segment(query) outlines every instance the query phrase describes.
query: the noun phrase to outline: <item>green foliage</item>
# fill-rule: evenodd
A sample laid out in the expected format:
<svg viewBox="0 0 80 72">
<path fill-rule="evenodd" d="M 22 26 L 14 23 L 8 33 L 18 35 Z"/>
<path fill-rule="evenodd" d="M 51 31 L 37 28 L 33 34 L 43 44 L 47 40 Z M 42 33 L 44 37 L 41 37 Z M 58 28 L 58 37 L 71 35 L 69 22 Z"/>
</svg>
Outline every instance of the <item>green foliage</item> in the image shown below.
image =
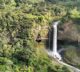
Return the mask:
<svg viewBox="0 0 80 72">
<path fill-rule="evenodd" d="M 58 69 L 51 64 L 52 63 L 48 56 L 43 48 L 39 49 L 40 48 L 36 48 L 37 43 L 36 43 L 35 39 L 38 33 L 42 34 L 40 35 L 46 37 L 48 30 L 43 30 L 42 28 L 46 26 L 48 26 L 49 27 L 54 20 L 57 20 L 63 18 L 63 17 L 68 15 L 67 13 L 67 9 L 70 9 L 63 5 L 57 4 L 57 1 L 64 2 L 61 0 L 49 0 L 51 1 L 45 0 L 0 0 L 0 65 L 0 70 L 2 70 L 4 72 L 6 71 L 11 72 L 50 72 L 48 71 L 55 72 L 70 72 L 68 71 L 64 71 L 67 69 L 65 68 L 60 68 Z M 75 10 L 72 10 L 69 16 L 74 17 L 79 17 L 79 13 L 80 14 L 78 10 L 74 9 Z M 41 29 L 38 28 L 41 27 Z M 66 1 L 67 3 L 67 0 Z"/>
<path fill-rule="evenodd" d="M 43 52 L 40 51 L 39 53 L 39 50 L 32 48 L 27 48 L 22 51 L 20 51 L 15 54 L 14 55 L 14 56 L 17 60 L 22 62 L 26 64 L 28 67 L 28 71 L 32 71 L 33 70 L 36 72 L 45 72 L 43 71 L 48 72 L 44 70 L 47 70 L 50 64 L 50 61 L 48 57 L 47 58 L 47 54 L 46 56 Z M 43 56 L 43 54 L 44 54 L 44 55 Z"/>
<path fill-rule="evenodd" d="M 14 63 L 10 60 L 6 58 L 2 57 L 0 57 L 0 64 L 5 65 L 3 64 L 12 65 Z"/>
<path fill-rule="evenodd" d="M 80 18 L 80 13 L 77 9 L 76 7 L 75 9 L 71 10 L 70 14 L 71 12 L 71 17 L 74 18 Z"/>
<path fill-rule="evenodd" d="M 64 54 L 64 60 L 68 63 L 72 65 L 74 65 L 79 68 L 80 68 L 79 65 L 80 67 L 80 62 L 79 64 L 80 58 L 79 59 L 80 52 L 79 54 L 80 49 L 79 49 L 75 46 L 73 45 L 72 47 L 71 45 L 69 46 L 64 47 L 67 48 Z"/>
</svg>

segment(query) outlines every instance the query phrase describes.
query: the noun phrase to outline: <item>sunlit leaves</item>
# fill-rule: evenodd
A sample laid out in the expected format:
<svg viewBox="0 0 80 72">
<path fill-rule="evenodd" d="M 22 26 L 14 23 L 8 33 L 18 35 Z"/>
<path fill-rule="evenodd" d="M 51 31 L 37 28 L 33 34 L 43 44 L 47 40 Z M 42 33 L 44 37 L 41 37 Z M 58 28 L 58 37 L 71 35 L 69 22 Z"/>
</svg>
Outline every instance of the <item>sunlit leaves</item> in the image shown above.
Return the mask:
<svg viewBox="0 0 80 72">
<path fill-rule="evenodd" d="M 71 17 L 74 18 L 80 18 L 80 13 L 77 9 L 76 7 L 75 9 L 71 10 Z"/>
</svg>

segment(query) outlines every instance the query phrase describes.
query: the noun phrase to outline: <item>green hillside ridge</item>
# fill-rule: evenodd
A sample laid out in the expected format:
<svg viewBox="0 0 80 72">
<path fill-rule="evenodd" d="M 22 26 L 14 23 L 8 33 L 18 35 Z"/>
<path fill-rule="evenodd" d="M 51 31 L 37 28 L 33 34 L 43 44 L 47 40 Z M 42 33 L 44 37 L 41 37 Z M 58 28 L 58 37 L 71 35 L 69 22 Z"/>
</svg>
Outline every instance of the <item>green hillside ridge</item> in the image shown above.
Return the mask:
<svg viewBox="0 0 80 72">
<path fill-rule="evenodd" d="M 79 41 L 80 43 L 80 36 L 79 38 L 80 32 L 80 20 L 79 22 L 80 17 L 80 13 L 79 6 L 78 6 L 80 2 L 79 0 L 76 1 L 78 1 L 76 7 L 74 4 L 70 4 L 74 2 L 74 0 L 69 1 L 69 5 L 67 2 L 66 4 L 68 5 L 64 5 L 64 1 L 56 0 L 0 0 L 0 71 L 3 72 L 73 72 L 68 67 L 61 65 L 52 58 L 50 58 L 47 54 L 45 50 L 46 48 L 46 40 L 41 40 L 41 42 L 39 43 L 36 42 L 36 37 L 37 39 L 38 34 L 40 34 L 41 38 L 48 38 L 48 34 L 50 29 L 51 29 L 52 25 L 53 22 L 57 20 L 61 20 L 61 24 L 59 25 L 59 29 L 58 34 L 59 32 L 58 40 L 60 40 L 60 46 L 66 48 L 66 41 L 65 44 L 61 43 L 63 41 L 67 40 L 71 42 L 78 42 L 79 45 L 78 49 L 80 46 Z M 67 53 L 68 49 L 67 49 L 64 55 L 66 59 L 64 60 L 70 59 L 68 58 L 73 59 L 70 57 L 68 57 Z M 71 60 L 73 61 L 67 61 L 73 64 L 79 63 L 78 62 Z M 73 49 L 75 47 L 73 46 L 70 48 L 73 50 L 73 54 L 77 53 L 74 51 L 77 51 Z M 70 27 L 67 31 L 67 26 L 71 26 Z M 79 64 L 75 66 L 80 68 Z M 79 54 L 78 52 L 77 55 L 78 57 L 79 59 Z M 67 42 L 67 48 L 68 46 L 69 42 L 68 44 Z M 71 56 L 71 53 L 70 54 Z"/>
</svg>

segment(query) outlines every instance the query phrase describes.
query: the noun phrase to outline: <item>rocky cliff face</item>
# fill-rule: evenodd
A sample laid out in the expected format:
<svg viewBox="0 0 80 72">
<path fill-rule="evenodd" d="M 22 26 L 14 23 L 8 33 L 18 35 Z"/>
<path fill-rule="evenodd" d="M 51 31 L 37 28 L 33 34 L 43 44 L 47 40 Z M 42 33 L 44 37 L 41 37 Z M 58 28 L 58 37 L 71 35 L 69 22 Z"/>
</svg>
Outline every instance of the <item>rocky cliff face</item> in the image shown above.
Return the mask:
<svg viewBox="0 0 80 72">
<path fill-rule="evenodd" d="M 62 40 L 73 41 L 71 42 L 76 41 L 80 41 L 80 36 L 79 38 L 80 34 L 80 33 L 77 28 L 77 24 L 73 23 L 75 22 L 69 21 L 67 23 L 66 21 L 63 25 L 59 26 L 58 35 L 58 40 Z"/>
<path fill-rule="evenodd" d="M 59 25 L 59 26 L 58 30 L 59 28 L 58 33 L 58 38 L 59 44 L 57 44 L 61 46 L 60 47 L 65 49 L 65 51 L 62 51 L 63 60 L 68 63 L 77 67 L 80 68 L 80 61 L 79 63 L 80 59 L 80 27 L 79 22 L 67 21 L 69 22 L 66 22 L 61 25 Z"/>
</svg>

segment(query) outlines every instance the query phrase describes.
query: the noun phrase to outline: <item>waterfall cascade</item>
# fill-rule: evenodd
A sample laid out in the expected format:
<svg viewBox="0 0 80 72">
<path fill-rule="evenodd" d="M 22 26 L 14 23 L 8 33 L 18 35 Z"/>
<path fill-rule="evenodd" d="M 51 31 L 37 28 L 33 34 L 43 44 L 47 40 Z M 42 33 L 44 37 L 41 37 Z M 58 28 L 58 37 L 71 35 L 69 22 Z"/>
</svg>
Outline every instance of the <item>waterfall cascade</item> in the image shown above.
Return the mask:
<svg viewBox="0 0 80 72">
<path fill-rule="evenodd" d="M 54 22 L 53 25 L 53 47 L 52 51 L 49 51 L 48 54 L 53 57 L 59 60 L 61 60 L 61 57 L 57 50 L 57 27 L 60 21 L 56 21 L 58 22 Z"/>
<path fill-rule="evenodd" d="M 57 50 L 57 27 L 60 21 L 55 22 L 53 24 L 53 29 L 54 29 L 53 33 L 54 31 L 53 36 L 53 48 L 52 53 L 53 57 L 59 59 L 57 60 L 61 60 L 61 57 Z"/>
</svg>

